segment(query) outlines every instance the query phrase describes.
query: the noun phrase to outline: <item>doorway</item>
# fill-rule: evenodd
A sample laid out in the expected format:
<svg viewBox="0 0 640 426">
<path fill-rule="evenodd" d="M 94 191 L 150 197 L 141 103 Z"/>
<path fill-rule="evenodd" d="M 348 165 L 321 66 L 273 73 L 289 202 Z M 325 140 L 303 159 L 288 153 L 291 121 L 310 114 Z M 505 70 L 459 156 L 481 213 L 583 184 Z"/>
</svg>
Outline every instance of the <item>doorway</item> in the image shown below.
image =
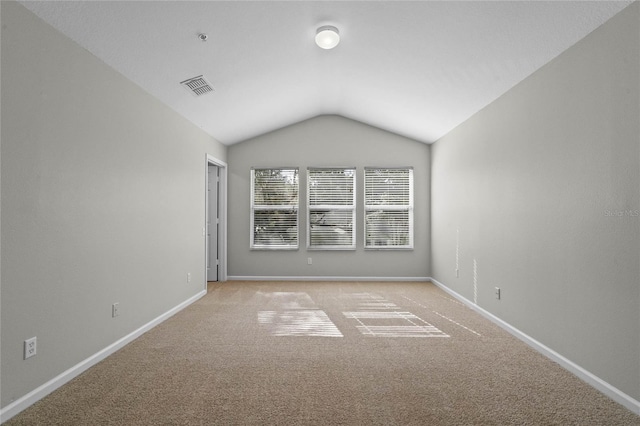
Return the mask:
<svg viewBox="0 0 640 426">
<path fill-rule="evenodd" d="M 207 282 L 216 281 L 226 281 L 226 163 L 207 155 L 206 162 L 205 209 L 205 226 L 204 230 L 205 242 L 205 276 Z"/>
</svg>

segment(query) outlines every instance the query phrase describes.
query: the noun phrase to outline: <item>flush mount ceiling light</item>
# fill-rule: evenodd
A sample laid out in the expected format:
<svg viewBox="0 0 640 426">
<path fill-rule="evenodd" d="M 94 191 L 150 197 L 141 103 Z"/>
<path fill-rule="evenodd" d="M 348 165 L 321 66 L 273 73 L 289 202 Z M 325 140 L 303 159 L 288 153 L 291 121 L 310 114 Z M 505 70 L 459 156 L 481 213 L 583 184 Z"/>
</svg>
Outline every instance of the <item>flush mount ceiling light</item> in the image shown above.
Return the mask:
<svg viewBox="0 0 640 426">
<path fill-rule="evenodd" d="M 315 39 L 316 43 L 320 48 L 325 49 L 331 49 L 337 46 L 340 40 L 339 32 L 337 28 L 333 26 L 323 26 L 319 28 L 318 27 Z"/>
</svg>

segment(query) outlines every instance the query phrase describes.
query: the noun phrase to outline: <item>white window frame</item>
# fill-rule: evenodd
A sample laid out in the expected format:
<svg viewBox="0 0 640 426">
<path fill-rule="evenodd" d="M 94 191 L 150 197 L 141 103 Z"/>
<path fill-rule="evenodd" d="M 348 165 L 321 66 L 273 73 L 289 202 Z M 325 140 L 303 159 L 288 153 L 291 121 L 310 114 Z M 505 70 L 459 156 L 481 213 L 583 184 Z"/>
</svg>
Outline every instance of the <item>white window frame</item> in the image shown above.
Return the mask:
<svg viewBox="0 0 640 426">
<path fill-rule="evenodd" d="M 356 250 L 356 167 L 309 167 L 307 170 L 307 249 L 312 250 Z M 333 244 L 313 245 L 311 236 L 312 230 L 312 216 L 313 212 L 318 210 L 331 211 L 351 212 L 351 244 L 345 245 Z M 316 197 L 312 197 L 312 176 L 315 171 L 339 171 L 343 172 L 348 171 L 352 172 L 351 200 L 351 204 L 312 204 Z"/>
<path fill-rule="evenodd" d="M 364 248 L 367 250 L 409 250 L 414 248 L 414 190 L 413 167 L 365 167 L 365 193 L 364 202 L 365 206 L 364 225 Z M 368 199 L 368 192 L 369 174 L 376 171 L 401 172 L 408 172 L 408 189 L 409 195 L 407 204 L 389 204 L 371 203 L 372 200 Z M 401 212 L 406 211 L 408 215 L 408 240 L 407 244 L 371 244 L 368 236 L 370 233 L 368 219 L 369 213 L 374 211 L 383 212 Z"/>
<path fill-rule="evenodd" d="M 299 202 L 300 196 L 299 191 L 300 187 L 299 182 L 300 180 L 299 167 L 252 167 L 250 181 L 251 183 L 250 194 L 250 249 L 255 250 L 297 250 L 299 247 Z M 297 186 L 296 191 L 296 200 L 295 204 L 286 204 L 278 205 L 260 204 L 256 205 L 255 200 L 255 172 L 258 170 L 276 170 L 295 173 Z M 269 211 L 271 210 L 280 210 L 286 212 L 295 212 L 295 244 L 267 244 L 255 242 L 255 213 L 261 211 Z"/>
</svg>

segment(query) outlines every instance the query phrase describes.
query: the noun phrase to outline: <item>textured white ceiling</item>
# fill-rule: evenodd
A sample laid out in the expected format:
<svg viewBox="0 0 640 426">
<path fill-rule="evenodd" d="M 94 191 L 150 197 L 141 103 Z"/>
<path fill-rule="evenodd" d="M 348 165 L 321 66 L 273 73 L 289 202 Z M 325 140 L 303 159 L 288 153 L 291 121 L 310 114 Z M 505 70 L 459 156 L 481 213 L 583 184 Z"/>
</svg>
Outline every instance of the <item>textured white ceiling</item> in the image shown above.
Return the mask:
<svg viewBox="0 0 640 426">
<path fill-rule="evenodd" d="M 223 143 L 231 144 L 320 114 L 337 114 L 428 143 L 435 141 L 626 7 L 629 1 L 471 1 L 463 2 L 441 1 L 137 1 L 115 2 L 111 1 L 35 2 L 25 1 L 21 3 L 56 28 Z M 338 26 L 342 40 L 336 49 L 325 51 L 314 45 L 315 28 L 325 24 Z M 192 96 L 178 82 L 202 74 L 214 86 L 215 92 L 199 97 Z M 200 32 L 209 34 L 208 42 L 202 42 L 196 37 Z"/>
</svg>

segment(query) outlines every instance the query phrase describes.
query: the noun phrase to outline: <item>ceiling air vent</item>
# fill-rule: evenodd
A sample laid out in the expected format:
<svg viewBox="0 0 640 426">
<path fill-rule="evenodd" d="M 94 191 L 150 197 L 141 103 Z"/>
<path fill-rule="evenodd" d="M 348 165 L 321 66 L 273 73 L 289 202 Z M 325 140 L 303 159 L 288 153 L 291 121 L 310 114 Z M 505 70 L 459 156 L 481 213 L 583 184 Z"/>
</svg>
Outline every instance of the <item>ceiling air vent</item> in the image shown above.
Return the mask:
<svg viewBox="0 0 640 426">
<path fill-rule="evenodd" d="M 211 85 L 201 75 L 186 80 L 179 83 L 182 85 L 190 92 L 195 96 L 201 96 L 214 91 Z"/>
</svg>

